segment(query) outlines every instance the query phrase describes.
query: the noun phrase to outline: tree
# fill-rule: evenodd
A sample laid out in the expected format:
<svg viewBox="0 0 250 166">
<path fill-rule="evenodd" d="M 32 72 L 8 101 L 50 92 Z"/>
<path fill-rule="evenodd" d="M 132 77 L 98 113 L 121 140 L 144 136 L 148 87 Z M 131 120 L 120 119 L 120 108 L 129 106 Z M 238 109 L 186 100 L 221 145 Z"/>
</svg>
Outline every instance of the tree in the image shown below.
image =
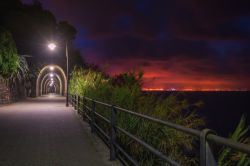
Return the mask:
<svg viewBox="0 0 250 166">
<path fill-rule="evenodd" d="M 0 27 L 4 27 L 6 29 L 11 33 L 16 44 L 17 49 L 19 54 L 32 55 L 27 59 L 29 66 L 30 73 L 36 73 L 37 66 L 44 64 L 51 64 L 49 63 L 57 64 L 65 68 L 65 59 L 61 55 L 65 54 L 65 49 L 64 44 L 66 40 L 69 46 L 70 64 L 73 67 L 77 61 L 77 66 L 83 66 L 84 64 L 81 58 L 80 52 L 72 47 L 72 43 L 75 38 L 77 32 L 75 28 L 66 21 L 58 21 L 55 17 L 52 12 L 43 8 L 42 3 L 38 0 L 33 0 L 33 4 L 24 4 L 19 0 L 9 0 L 7 1 L 1 2 L 0 9 Z M 61 47 L 56 50 L 53 54 L 46 49 L 47 45 L 49 41 L 54 41 L 58 43 L 61 43 Z M 35 86 L 35 78 L 32 77 L 32 85 Z"/>
<path fill-rule="evenodd" d="M 58 23 L 58 31 L 61 38 L 62 36 L 62 39 L 68 41 L 66 42 L 70 42 L 74 40 L 77 33 L 77 30 L 71 25 L 66 21 L 62 21 Z"/>
</svg>

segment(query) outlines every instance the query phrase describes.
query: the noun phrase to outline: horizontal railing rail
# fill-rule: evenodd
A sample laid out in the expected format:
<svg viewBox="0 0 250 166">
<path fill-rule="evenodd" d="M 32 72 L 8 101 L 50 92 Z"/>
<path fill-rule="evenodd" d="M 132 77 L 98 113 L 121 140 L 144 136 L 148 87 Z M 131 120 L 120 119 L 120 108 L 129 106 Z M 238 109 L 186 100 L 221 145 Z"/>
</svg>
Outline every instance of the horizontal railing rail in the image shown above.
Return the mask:
<svg viewBox="0 0 250 166">
<path fill-rule="evenodd" d="M 72 95 L 70 97 L 72 106 L 79 112 L 81 112 L 88 120 L 90 124 L 92 132 L 97 132 L 104 140 L 110 149 L 110 160 L 114 160 L 119 157 L 118 152 L 120 152 L 131 164 L 135 165 L 139 165 L 137 161 L 136 161 L 118 144 L 116 139 L 117 135 L 117 131 L 119 131 L 145 148 L 153 154 L 163 160 L 170 165 L 175 166 L 179 166 L 179 163 L 171 159 L 155 148 L 129 132 L 122 128 L 117 125 L 117 112 L 121 112 L 147 120 L 176 130 L 199 138 L 200 144 L 200 166 L 213 166 L 217 165 L 211 148 L 209 144 L 211 142 L 224 146 L 229 147 L 240 152 L 250 155 L 250 146 L 245 144 L 240 143 L 233 140 L 216 135 L 212 130 L 206 129 L 200 131 L 195 129 L 189 128 L 176 124 L 166 121 L 161 120 L 150 116 L 145 115 L 110 104 L 95 100 L 87 97 L 83 97 Z M 104 106 L 110 108 L 111 114 L 109 119 L 99 113 L 96 112 L 96 104 Z M 96 122 L 96 118 L 102 119 L 105 122 L 110 125 L 110 132 L 107 134 Z M 91 104 L 91 108 L 86 104 L 87 100 Z M 124 161 L 121 157 L 119 158 Z"/>
</svg>

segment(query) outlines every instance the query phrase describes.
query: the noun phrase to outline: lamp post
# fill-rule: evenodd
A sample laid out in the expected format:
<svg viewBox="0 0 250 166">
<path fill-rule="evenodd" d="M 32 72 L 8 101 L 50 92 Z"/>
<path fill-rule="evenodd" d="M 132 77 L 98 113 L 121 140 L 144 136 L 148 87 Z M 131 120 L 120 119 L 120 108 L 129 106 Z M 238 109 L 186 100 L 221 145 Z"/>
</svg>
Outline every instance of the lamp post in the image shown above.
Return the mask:
<svg viewBox="0 0 250 166">
<path fill-rule="evenodd" d="M 69 87 L 68 89 L 69 85 L 68 86 L 69 82 L 69 68 L 68 53 L 68 46 L 66 41 L 65 47 L 66 61 L 67 65 L 66 63 L 66 75 L 67 79 L 66 77 L 67 81 L 66 96 L 66 107 L 70 106 L 69 105 L 69 89 L 68 91 Z"/>
<path fill-rule="evenodd" d="M 69 84 L 69 65 L 68 50 L 68 45 L 66 41 L 65 47 L 66 63 L 66 86 L 67 84 L 66 91 L 66 107 L 70 106 L 69 105 L 69 92 L 68 88 L 69 90 L 68 86 L 69 88 L 68 82 Z M 48 48 L 53 51 L 57 47 L 55 43 L 50 43 L 49 45 L 48 43 Z"/>
</svg>

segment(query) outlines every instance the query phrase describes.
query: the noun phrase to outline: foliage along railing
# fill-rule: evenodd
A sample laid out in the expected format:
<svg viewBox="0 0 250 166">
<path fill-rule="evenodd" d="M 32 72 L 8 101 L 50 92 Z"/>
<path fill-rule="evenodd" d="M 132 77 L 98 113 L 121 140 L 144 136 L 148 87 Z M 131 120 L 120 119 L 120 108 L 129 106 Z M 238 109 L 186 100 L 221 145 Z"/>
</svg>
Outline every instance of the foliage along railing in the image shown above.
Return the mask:
<svg viewBox="0 0 250 166">
<path fill-rule="evenodd" d="M 158 150 L 153 147 L 117 125 L 117 112 L 121 112 L 147 120 L 176 130 L 199 138 L 200 146 L 200 166 L 216 166 L 217 164 L 212 150 L 210 146 L 210 142 L 224 146 L 229 147 L 240 152 L 250 155 L 250 146 L 245 144 L 239 143 L 230 139 L 218 136 L 211 130 L 209 129 L 198 130 L 189 128 L 169 122 L 158 119 L 122 108 L 106 103 L 85 97 L 71 95 L 70 97 L 70 101 L 73 107 L 83 116 L 87 118 L 90 124 L 91 128 L 91 132 L 96 133 L 100 136 L 110 149 L 110 161 L 114 160 L 118 157 L 124 163 L 128 163 L 118 154 L 122 154 L 132 165 L 139 165 L 137 161 L 124 150 L 119 144 L 116 139 L 117 135 L 117 131 L 122 133 L 145 148 L 150 152 L 168 164 L 174 166 L 179 166 L 180 164 L 166 156 Z M 109 108 L 111 112 L 110 117 L 111 118 L 107 118 L 96 111 L 96 105 L 100 105 Z M 108 133 L 103 130 L 96 122 L 97 117 L 101 119 L 110 125 L 110 132 Z M 86 103 L 87 101 L 92 103 L 90 107 Z"/>
</svg>

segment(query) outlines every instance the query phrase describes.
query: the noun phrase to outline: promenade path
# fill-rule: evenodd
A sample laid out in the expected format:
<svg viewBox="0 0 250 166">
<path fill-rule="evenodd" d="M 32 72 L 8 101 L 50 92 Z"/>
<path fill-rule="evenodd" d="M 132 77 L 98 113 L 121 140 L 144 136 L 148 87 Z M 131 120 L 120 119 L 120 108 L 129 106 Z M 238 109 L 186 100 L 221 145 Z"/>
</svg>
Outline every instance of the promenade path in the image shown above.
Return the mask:
<svg viewBox="0 0 250 166">
<path fill-rule="evenodd" d="M 100 142 L 96 142 L 94 137 L 90 132 L 88 125 L 84 122 L 81 121 L 71 107 L 65 107 L 65 98 L 51 95 L 41 97 L 0 107 L 0 166 L 81 166 L 90 166 L 117 165 L 112 162 L 110 162 L 105 150 L 99 147 Z"/>
</svg>

